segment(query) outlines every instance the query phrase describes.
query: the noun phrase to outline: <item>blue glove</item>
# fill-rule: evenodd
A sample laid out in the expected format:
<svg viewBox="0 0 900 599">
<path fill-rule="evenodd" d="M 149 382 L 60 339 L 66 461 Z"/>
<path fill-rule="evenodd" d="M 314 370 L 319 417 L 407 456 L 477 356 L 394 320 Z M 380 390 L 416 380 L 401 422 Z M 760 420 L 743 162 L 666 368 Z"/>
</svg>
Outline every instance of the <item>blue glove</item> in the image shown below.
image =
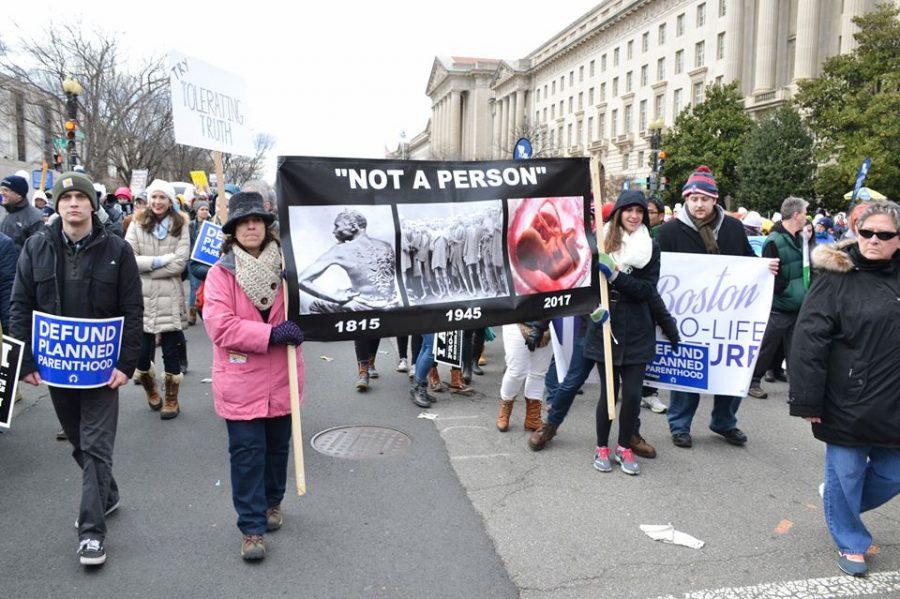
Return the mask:
<svg viewBox="0 0 900 599">
<path fill-rule="evenodd" d="M 608 310 L 599 305 L 590 315 L 591 320 L 598 325 L 602 326 L 608 320 L 610 315 Z"/>
<path fill-rule="evenodd" d="M 611 256 L 603 252 L 598 252 L 598 269 L 608 281 L 613 281 L 616 277 L 618 273 L 618 266 Z"/>
<path fill-rule="evenodd" d="M 299 345 L 303 343 L 304 339 L 304 334 L 297 324 L 292 321 L 288 320 L 272 328 L 269 343 L 271 345 Z"/>
</svg>

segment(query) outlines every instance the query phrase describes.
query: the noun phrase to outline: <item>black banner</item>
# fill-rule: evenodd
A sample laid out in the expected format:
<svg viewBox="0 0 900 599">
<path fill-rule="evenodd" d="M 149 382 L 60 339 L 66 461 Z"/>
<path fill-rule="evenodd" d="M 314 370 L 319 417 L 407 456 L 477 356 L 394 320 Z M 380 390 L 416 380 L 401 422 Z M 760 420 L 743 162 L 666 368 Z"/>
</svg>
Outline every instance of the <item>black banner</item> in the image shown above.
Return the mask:
<svg viewBox="0 0 900 599">
<path fill-rule="evenodd" d="M 280 157 L 276 185 L 290 299 L 289 317 L 302 327 L 308 339 L 330 341 L 465 329 L 586 313 L 596 308 L 599 296 L 595 238 L 591 230 L 589 205 L 590 177 L 587 158 L 481 162 L 442 162 L 293 157 Z"/>
<path fill-rule="evenodd" d="M 23 342 L 3 335 L 0 350 L 0 428 L 10 428 L 17 385 L 21 366 L 23 351 Z"/>
</svg>

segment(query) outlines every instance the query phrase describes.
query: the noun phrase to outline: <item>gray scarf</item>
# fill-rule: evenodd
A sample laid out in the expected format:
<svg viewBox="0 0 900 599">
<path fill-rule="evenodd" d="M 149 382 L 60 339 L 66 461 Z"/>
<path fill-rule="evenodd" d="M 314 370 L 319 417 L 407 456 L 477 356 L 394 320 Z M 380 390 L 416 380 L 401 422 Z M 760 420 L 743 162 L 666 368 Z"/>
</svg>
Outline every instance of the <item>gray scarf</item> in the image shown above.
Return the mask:
<svg viewBox="0 0 900 599">
<path fill-rule="evenodd" d="M 233 248 L 235 259 L 235 274 L 237 282 L 257 309 L 268 310 L 273 306 L 281 276 L 282 259 L 279 247 L 276 242 L 269 242 L 257 258 L 253 256 L 235 244 Z"/>
</svg>

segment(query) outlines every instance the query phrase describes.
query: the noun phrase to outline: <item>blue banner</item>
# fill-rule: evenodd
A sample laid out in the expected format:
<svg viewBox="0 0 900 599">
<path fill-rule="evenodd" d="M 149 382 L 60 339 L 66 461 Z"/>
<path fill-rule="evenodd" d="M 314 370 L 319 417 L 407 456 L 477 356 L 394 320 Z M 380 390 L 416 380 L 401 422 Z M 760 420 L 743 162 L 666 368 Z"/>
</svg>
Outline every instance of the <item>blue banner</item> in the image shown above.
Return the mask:
<svg viewBox="0 0 900 599">
<path fill-rule="evenodd" d="M 851 199 L 850 207 L 852 208 L 856 201 L 860 188 L 861 188 L 871 166 L 871 158 L 867 157 L 863 162 L 859 168 Z"/>
<path fill-rule="evenodd" d="M 656 356 L 653 362 L 646 366 L 644 378 L 648 381 L 654 381 L 684 387 L 700 389 L 706 389 L 708 385 L 709 371 L 709 350 L 708 346 L 699 345 L 679 344 L 675 349 L 670 342 L 656 341 Z"/>
<path fill-rule="evenodd" d="M 529 139 L 523 137 L 518 140 L 515 147 L 513 158 L 517 160 L 531 159 L 533 156 L 533 148 Z"/>
<path fill-rule="evenodd" d="M 217 262 L 220 256 L 220 252 L 224 239 L 221 227 L 207 220 L 202 223 L 191 255 L 189 259 L 212 266 Z"/>
<path fill-rule="evenodd" d="M 64 317 L 35 311 L 33 315 L 32 334 L 32 353 L 41 378 L 49 386 L 72 388 L 96 388 L 107 384 L 119 358 L 124 317 L 106 319 L 85 319 Z"/>
</svg>

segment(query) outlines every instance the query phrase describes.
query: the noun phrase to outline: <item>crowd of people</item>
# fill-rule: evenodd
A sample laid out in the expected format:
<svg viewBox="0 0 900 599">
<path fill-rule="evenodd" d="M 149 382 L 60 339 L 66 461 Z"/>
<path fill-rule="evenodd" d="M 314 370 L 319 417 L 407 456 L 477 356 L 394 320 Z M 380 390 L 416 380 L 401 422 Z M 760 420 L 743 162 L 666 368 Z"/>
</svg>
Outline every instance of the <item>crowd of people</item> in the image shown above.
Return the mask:
<svg viewBox="0 0 900 599">
<path fill-rule="evenodd" d="M 807 200 L 787 196 L 771 219 L 743 209 L 731 214 L 722 207 L 714 174 L 702 165 L 686 180 L 681 201 L 672 208 L 638 190 L 627 190 L 600 208 L 603 225 L 597 265 L 609 288 L 609 304 L 579 318 L 570 362 L 561 381 L 557 375 L 548 320 L 504 324 L 501 330 L 506 366 L 499 390 L 487 392 L 498 398 L 497 431 L 510 431 L 516 399 L 522 396 L 529 448 L 547 450 L 593 369 L 600 375 L 593 466 L 597 471 L 640 475 L 640 459 L 654 459 L 658 450 L 641 435 L 641 407 L 666 415 L 674 447 L 692 448 L 692 423 L 700 403 L 698 393 L 670 391 L 668 406 L 644 380 L 644 369 L 655 357 L 657 326 L 674 346 L 681 342 L 677 325 L 657 292 L 662 252 L 753 257 L 766 261 L 775 283 L 772 305 L 748 395 L 764 400 L 762 381 L 790 380 L 789 414 L 809 420 L 814 435 L 827 444 L 823 488 L 826 523 L 839 550 L 838 565 L 847 574 L 866 574 L 865 552 L 873 542 L 859 515 L 888 501 L 900 492 L 900 207 L 891 201 L 864 202 L 847 213 L 810 215 Z M 303 331 L 286 317 L 282 259 L 272 189 L 260 181 L 226 188 L 228 215 L 217 219 L 214 198 L 200 195 L 186 202 L 170 182 L 155 179 L 138 197 L 123 187 L 110 194 L 82 171 L 58 175 L 50 193 L 36 192 L 29 203 L 27 179 L 14 175 L 0 181 L 4 209 L 0 227 L 0 325 L 25 343 L 22 378 L 33 386 L 42 383 L 31 351 L 33 310 L 77 318 L 124 317 L 121 351 L 107 386 L 91 389 L 49 388 L 54 409 L 84 478 L 78 518 L 79 560 L 87 566 L 105 562 L 106 517 L 118 508 L 119 493 L 111 468 L 118 412 L 118 389 L 132 378 L 144 390 L 149 407 L 167 421 L 180 415 L 179 390 L 188 362 L 184 330 L 201 317 L 213 346 L 212 387 L 216 413 L 226 421 L 233 497 L 244 560 L 260 560 L 266 555 L 265 534 L 281 528 L 291 432 L 287 348 L 303 344 Z M 492 259 L 501 233 L 495 213 L 472 220 L 449 220 L 429 239 L 414 221 L 407 224 L 401 249 L 411 298 L 467 297 L 504 285 Z M 433 351 L 434 333 L 399 337 L 397 371 L 410 375 L 409 399 L 426 409 L 449 387 L 441 379 Z M 450 391 L 471 395 L 475 376 L 482 374 L 484 343 L 495 336 L 491 327 L 463 332 L 461 365 L 451 368 Z M 708 428 L 731 445 L 744 446 L 749 438 L 737 425 L 742 397 L 715 395 Z M 189 260 L 202 223 L 210 219 L 220 224 L 226 239 L 215 266 Z M 358 392 L 366 392 L 376 378 L 380 339 L 355 340 Z M 619 403 L 618 436 L 611 445 L 612 422 L 607 412 L 606 360 L 612 360 L 614 403 Z M 156 346 L 162 354 L 162 396 L 157 388 Z M 302 400 L 303 358 L 298 347 L 296 357 Z M 608 324 L 615 344 L 605 348 L 603 329 Z M 750 239 L 764 235 L 761 252 L 755 252 Z M 366 223 L 344 222 L 348 234 Z"/>
</svg>

